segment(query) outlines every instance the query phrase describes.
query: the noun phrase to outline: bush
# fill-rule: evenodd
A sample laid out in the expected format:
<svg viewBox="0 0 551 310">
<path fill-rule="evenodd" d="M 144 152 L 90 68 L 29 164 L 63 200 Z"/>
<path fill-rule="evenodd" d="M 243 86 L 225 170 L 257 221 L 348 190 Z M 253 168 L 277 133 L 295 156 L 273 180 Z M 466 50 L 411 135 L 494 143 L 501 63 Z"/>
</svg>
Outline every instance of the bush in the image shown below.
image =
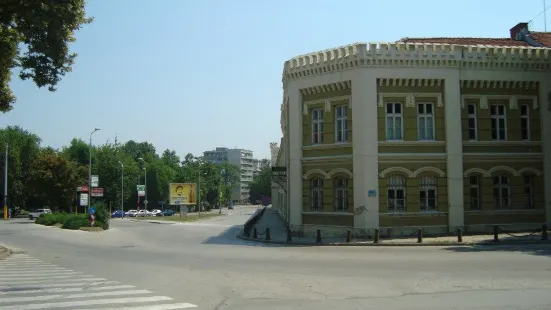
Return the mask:
<svg viewBox="0 0 551 310">
<path fill-rule="evenodd" d="M 65 213 L 53 213 L 51 214 L 42 214 L 35 222 L 35 223 L 47 226 L 52 226 L 58 224 L 64 224 L 70 215 L 69 215 Z"/>
<path fill-rule="evenodd" d="M 95 221 L 95 226 L 103 228 L 105 230 L 109 229 L 109 225 L 110 215 L 106 207 L 102 204 L 98 204 L 96 208 Z"/>
<path fill-rule="evenodd" d="M 87 227 L 89 226 L 89 222 L 88 215 L 86 214 L 81 214 L 79 215 L 72 215 L 68 216 L 62 227 L 64 229 L 77 230 L 81 228 L 82 227 Z"/>
<path fill-rule="evenodd" d="M 90 226 L 88 214 L 81 214 L 77 215 L 64 213 L 53 213 L 51 214 L 44 214 L 40 215 L 40 217 L 36 219 L 35 223 L 47 226 L 52 226 L 57 224 L 61 224 L 63 229 L 79 230 L 82 227 L 88 227 Z M 96 207 L 95 222 L 95 227 L 100 227 L 106 231 L 109 227 L 109 220 L 110 216 L 106 208 L 101 204 Z"/>
</svg>

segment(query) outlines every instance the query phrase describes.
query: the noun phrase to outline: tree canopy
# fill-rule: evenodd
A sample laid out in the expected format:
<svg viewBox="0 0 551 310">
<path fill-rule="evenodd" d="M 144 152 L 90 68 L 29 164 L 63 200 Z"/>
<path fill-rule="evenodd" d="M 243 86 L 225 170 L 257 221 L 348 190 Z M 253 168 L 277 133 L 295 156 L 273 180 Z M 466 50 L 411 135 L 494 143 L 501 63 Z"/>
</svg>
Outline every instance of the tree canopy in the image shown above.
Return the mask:
<svg viewBox="0 0 551 310">
<path fill-rule="evenodd" d="M 46 87 L 51 91 L 56 91 L 56 86 L 64 75 L 70 71 L 77 55 L 69 51 L 69 44 L 75 41 L 75 32 L 80 29 L 83 25 L 91 22 L 92 18 L 86 16 L 85 5 L 85 0 L 0 0 L 0 111 L 7 112 L 13 108 L 16 98 L 9 86 L 14 67 L 20 69 L 19 77 L 24 80 L 31 79 L 39 87 Z"/>
<path fill-rule="evenodd" d="M 8 127 L 0 130 L 0 171 L 4 174 L 5 152 L 5 144 L 9 143 L 8 156 L 8 205 L 28 209 L 46 207 L 59 211 L 72 211 L 76 204 L 76 187 L 88 184 L 88 169 L 90 150 L 92 154 L 92 173 L 99 176 L 99 187 L 104 188 L 104 197 L 93 199 L 112 205 L 113 209 L 120 207 L 121 195 L 121 170 L 124 166 L 124 210 L 137 208 L 138 201 L 136 185 L 144 183 L 143 163 L 138 158 L 144 158 L 147 174 L 147 189 L 148 209 L 160 208 L 157 203 L 168 201 L 168 189 L 169 183 L 187 182 L 192 183 L 200 183 L 200 197 L 206 208 L 221 203 L 226 204 L 231 196 L 231 187 L 241 182 L 238 168 L 227 163 L 216 165 L 190 153 L 182 160 L 174 150 L 164 150 L 159 157 L 155 148 L 151 143 L 131 141 L 124 143 L 107 143 L 91 147 L 80 138 L 73 138 L 68 145 L 58 150 L 40 146 L 41 141 L 38 136 L 19 127 Z M 226 168 L 227 176 L 226 180 L 221 179 L 221 170 Z"/>
</svg>

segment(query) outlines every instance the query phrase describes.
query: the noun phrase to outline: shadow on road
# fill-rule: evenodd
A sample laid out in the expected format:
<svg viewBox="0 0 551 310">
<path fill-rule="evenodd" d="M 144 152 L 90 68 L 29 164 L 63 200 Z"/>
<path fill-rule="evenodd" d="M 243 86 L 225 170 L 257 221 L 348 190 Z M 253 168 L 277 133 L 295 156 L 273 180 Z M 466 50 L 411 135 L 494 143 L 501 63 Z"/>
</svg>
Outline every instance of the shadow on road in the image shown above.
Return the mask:
<svg viewBox="0 0 551 310">
<path fill-rule="evenodd" d="M 258 247 L 279 247 L 282 245 L 272 244 L 267 244 L 263 243 L 253 242 L 242 240 L 237 238 L 237 235 L 243 231 L 243 225 L 234 225 L 215 236 L 212 236 L 203 241 L 202 244 L 207 244 L 230 245 L 238 245 Z"/>
<path fill-rule="evenodd" d="M 536 245 L 522 244 L 517 245 L 477 245 L 469 247 L 452 247 L 444 248 L 444 250 L 463 253 L 484 252 L 518 252 L 531 255 L 551 257 L 551 245 L 547 244 Z"/>
</svg>

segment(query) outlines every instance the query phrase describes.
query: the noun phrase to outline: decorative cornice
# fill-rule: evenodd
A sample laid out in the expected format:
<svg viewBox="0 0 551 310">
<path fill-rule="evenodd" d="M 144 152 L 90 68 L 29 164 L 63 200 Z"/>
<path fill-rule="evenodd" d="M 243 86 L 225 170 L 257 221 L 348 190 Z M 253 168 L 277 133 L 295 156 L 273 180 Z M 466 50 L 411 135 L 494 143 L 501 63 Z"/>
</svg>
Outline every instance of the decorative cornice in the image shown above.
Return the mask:
<svg viewBox="0 0 551 310">
<path fill-rule="evenodd" d="M 380 92 L 379 94 L 378 107 L 384 107 L 384 98 L 404 98 L 406 108 L 407 107 L 415 107 L 416 99 L 419 98 L 426 98 L 435 97 L 436 101 L 438 107 L 443 107 L 442 94 L 440 93 L 386 93 Z"/>
<path fill-rule="evenodd" d="M 346 143 L 339 143 L 321 144 L 317 144 L 302 146 L 302 150 L 313 150 L 328 149 L 341 148 L 352 147 L 352 143 L 348 142 Z"/>
<path fill-rule="evenodd" d="M 549 48 L 537 47 L 466 45 L 414 43 L 370 43 L 360 42 L 353 44 L 302 55 L 295 57 L 285 62 L 283 72 L 282 81 L 320 75 L 328 73 L 350 69 L 356 67 L 387 67 L 410 68 L 424 67 L 490 69 L 512 70 L 551 71 L 551 54 Z"/>
<path fill-rule="evenodd" d="M 336 91 L 347 89 L 351 89 L 351 81 L 349 80 L 347 81 L 342 81 L 334 83 L 317 86 L 310 87 L 301 89 L 300 91 L 303 95 L 307 95 L 318 94 L 327 92 Z"/>
<path fill-rule="evenodd" d="M 461 105 L 464 109 L 467 100 L 472 99 L 479 100 L 479 105 L 481 109 L 488 109 L 488 100 L 495 99 L 502 99 L 509 100 L 509 109 L 518 109 L 518 100 L 522 100 L 524 99 L 528 100 L 532 100 L 533 104 L 533 109 L 538 109 L 539 105 L 537 96 L 515 95 L 495 95 L 473 94 L 466 95 L 461 95 Z"/>
<path fill-rule="evenodd" d="M 479 168 L 473 168 L 469 169 L 464 172 L 464 177 L 468 177 L 468 176 L 477 174 L 481 175 L 485 177 L 492 177 L 495 173 L 501 171 L 505 171 L 513 176 L 532 175 L 541 176 L 544 174 L 541 171 L 532 167 L 524 167 L 518 170 L 511 167 L 501 165 L 503 166 L 497 166 L 493 167 L 488 170 L 486 170 Z"/>
<path fill-rule="evenodd" d="M 476 88 L 480 88 L 497 89 L 495 88 L 504 89 L 512 89 L 533 90 L 537 89 L 538 83 L 537 81 L 514 81 L 492 80 L 460 80 L 460 87 L 465 89 Z"/>
<path fill-rule="evenodd" d="M 382 87 L 441 87 L 443 80 L 441 79 L 414 79 L 392 78 L 377 78 L 378 85 Z"/>
<path fill-rule="evenodd" d="M 332 103 L 338 101 L 346 100 L 348 101 L 347 105 L 351 108 L 350 95 L 346 95 L 344 96 L 340 96 L 314 100 L 306 101 L 303 102 L 303 115 L 308 115 L 310 106 L 318 104 L 324 104 L 324 111 L 329 112 L 331 111 Z"/>
</svg>

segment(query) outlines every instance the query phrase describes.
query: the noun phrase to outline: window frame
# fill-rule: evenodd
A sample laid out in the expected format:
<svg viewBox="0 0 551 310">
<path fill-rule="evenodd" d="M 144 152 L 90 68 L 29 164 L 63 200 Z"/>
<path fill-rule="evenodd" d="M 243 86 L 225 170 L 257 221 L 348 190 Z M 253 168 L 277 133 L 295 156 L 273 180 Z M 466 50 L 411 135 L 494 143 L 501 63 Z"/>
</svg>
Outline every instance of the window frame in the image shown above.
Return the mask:
<svg viewBox="0 0 551 310">
<path fill-rule="evenodd" d="M 390 175 L 387 179 L 387 213 L 400 213 L 407 212 L 407 207 L 406 184 L 406 178 L 401 175 L 396 174 L 394 175 Z M 398 191 L 402 190 L 402 199 L 398 198 Z M 399 209 L 397 207 L 401 199 L 403 208 Z M 393 192 L 393 198 L 389 198 L 391 195 L 388 193 Z M 398 182 L 391 182 L 396 181 Z"/>
<path fill-rule="evenodd" d="M 348 178 L 338 177 L 333 179 L 333 189 L 334 206 L 335 212 L 348 212 L 348 206 L 349 208 L 348 201 L 349 203 L 348 196 Z M 338 184 L 341 180 L 343 184 Z M 341 193 L 342 197 L 339 197 L 340 195 Z"/>
<path fill-rule="evenodd" d="M 416 102 L 417 114 L 417 129 L 418 141 L 436 141 L 435 132 L 436 134 L 435 125 L 435 104 L 432 102 Z M 427 128 L 427 119 L 431 119 L 432 129 L 432 139 L 426 138 L 429 132 Z M 421 139 L 421 126 L 420 128 L 421 119 L 425 119 L 425 126 L 424 130 L 425 138 Z M 431 113 L 426 113 L 427 106 L 431 106 Z M 418 112 L 421 105 L 423 108 L 423 112 Z"/>
<path fill-rule="evenodd" d="M 403 103 L 399 102 L 391 102 L 385 102 L 385 137 L 386 141 L 404 141 L 404 126 Z M 392 118 L 393 124 L 397 124 L 396 119 L 399 118 L 400 122 L 400 137 L 396 139 L 396 126 L 393 126 L 392 131 L 393 135 L 390 138 L 389 135 L 388 118 Z M 396 106 L 400 106 L 400 113 L 396 113 Z M 389 113 L 388 110 L 389 104 L 391 107 L 392 113 Z"/>
<path fill-rule="evenodd" d="M 311 135 L 312 135 L 311 139 L 311 143 L 317 145 L 319 144 L 323 144 L 323 116 L 324 112 L 323 108 L 315 108 L 311 109 Z M 317 136 L 318 134 L 318 142 L 315 141 L 316 133 L 315 134 L 316 125 L 320 127 L 317 127 L 318 131 Z M 316 118 L 317 113 L 319 113 L 318 118 Z"/>
<path fill-rule="evenodd" d="M 507 124 L 507 112 L 506 105 L 502 104 L 493 104 L 489 106 L 490 112 L 490 127 L 492 139 L 492 141 L 507 141 L 508 139 Z M 499 138 L 499 133 L 500 129 L 499 122 L 502 118 L 503 120 L 504 125 L 503 126 L 504 138 L 502 139 Z M 493 137 L 494 129 L 492 125 L 492 120 L 495 120 L 496 126 L 497 126 L 495 130 L 496 132 L 496 138 L 494 139 Z M 499 114 L 499 108 L 503 106 L 503 115 Z M 496 107 L 496 112 L 495 116 L 492 112 L 492 108 Z"/>
<path fill-rule="evenodd" d="M 433 176 L 422 176 L 421 179 L 419 191 L 419 202 L 420 212 L 438 212 L 438 184 L 437 177 Z M 434 199 L 434 209 L 430 209 L 430 203 L 429 203 L 431 199 Z M 434 198 L 431 198 L 429 194 L 431 190 L 434 191 Z M 421 194 L 422 192 L 426 192 L 425 195 L 424 202 Z M 428 182 L 429 179 L 432 182 Z"/>
<path fill-rule="evenodd" d="M 523 104 L 519 106 L 521 122 L 520 127 L 520 131 L 521 140 L 524 141 L 530 141 L 531 139 L 531 135 L 530 112 L 529 105 L 527 104 Z M 523 128 L 523 124 L 521 123 L 526 120 L 526 128 Z M 524 130 L 526 130 L 526 138 L 523 137 Z M 523 108 L 525 108 L 526 114 L 523 114 Z"/>
<path fill-rule="evenodd" d="M 467 104 L 467 112 L 468 118 L 467 116 L 468 123 L 467 121 L 468 135 L 468 140 L 471 141 L 477 141 L 478 139 L 478 130 L 477 113 L 477 109 L 475 104 L 469 103 L 471 104 Z M 474 127 L 475 128 L 471 129 L 470 123 L 469 123 L 472 119 L 474 123 Z M 469 107 L 473 107 L 473 112 L 475 113 L 469 113 Z M 474 138 L 471 138 L 471 130 L 474 130 Z"/>
<path fill-rule="evenodd" d="M 315 212 L 319 212 L 323 211 L 323 192 L 324 180 L 320 177 L 315 177 L 311 179 L 310 180 L 310 211 Z M 315 201 L 314 197 L 318 198 Z M 317 205 L 314 203 L 317 202 Z"/>
<path fill-rule="evenodd" d="M 478 175 L 473 175 L 469 176 L 469 204 L 470 210 L 481 210 L 481 195 L 480 176 Z M 473 189 L 476 189 L 476 197 L 473 197 L 472 192 Z M 473 207 L 474 205 L 473 201 L 476 201 L 476 207 Z M 473 180 L 477 180 L 474 183 Z"/>
<path fill-rule="evenodd" d="M 347 143 L 348 141 L 348 106 L 346 105 L 339 105 L 334 107 L 335 111 L 335 132 L 334 139 L 335 143 Z M 339 139 L 339 131 L 343 132 L 342 133 L 341 139 Z M 343 112 L 340 117 L 338 114 L 338 111 L 343 111 Z M 339 122 L 341 122 L 340 124 L 339 126 Z"/>
<path fill-rule="evenodd" d="M 534 179 L 534 175 L 528 174 L 522 175 L 523 179 L 523 186 L 525 199 L 524 204 L 524 208 L 527 209 L 535 209 L 535 190 L 534 185 L 535 181 Z"/>
<path fill-rule="evenodd" d="M 494 209 L 499 210 L 505 210 L 510 209 L 511 205 L 511 187 L 510 183 L 511 179 L 508 175 L 500 174 L 502 175 L 497 175 L 492 177 L 493 190 L 492 194 L 493 200 L 493 205 Z M 505 188 L 507 191 L 507 196 L 508 197 L 503 197 L 503 191 Z M 507 200 L 507 205 L 504 206 L 503 202 L 504 198 L 508 199 Z M 496 188 L 499 192 L 499 196 L 496 198 Z M 499 201 L 499 206 L 495 203 L 497 198 Z M 497 185 L 495 181 L 496 177 L 499 181 Z M 504 180 L 507 180 L 504 185 L 502 182 Z"/>
</svg>

